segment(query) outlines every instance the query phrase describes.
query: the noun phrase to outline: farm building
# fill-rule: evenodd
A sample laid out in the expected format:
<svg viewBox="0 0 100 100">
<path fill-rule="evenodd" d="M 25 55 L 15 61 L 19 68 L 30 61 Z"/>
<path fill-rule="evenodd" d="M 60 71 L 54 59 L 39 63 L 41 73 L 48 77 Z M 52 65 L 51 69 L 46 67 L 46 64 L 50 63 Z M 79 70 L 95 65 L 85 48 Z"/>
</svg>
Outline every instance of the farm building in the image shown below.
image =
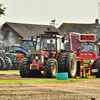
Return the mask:
<svg viewBox="0 0 100 100">
<path fill-rule="evenodd" d="M 43 25 L 31 24 L 19 23 L 5 22 L 1 27 L 2 42 L 3 41 L 5 41 L 6 45 L 10 45 L 14 44 L 18 43 L 16 44 L 20 43 L 19 40 L 19 38 L 31 38 L 32 35 L 35 39 L 36 37 L 36 35 L 39 34 L 44 34 L 44 31 L 58 31 L 60 33 L 59 29 L 58 29 L 55 27 L 51 25 Z"/>
<path fill-rule="evenodd" d="M 68 36 L 69 32 L 73 32 L 82 33 L 84 34 L 88 32 L 86 31 L 89 31 L 89 33 L 94 34 L 94 33 L 99 35 L 100 38 L 100 28 L 99 27 L 100 25 L 96 25 L 95 23 L 86 24 L 84 23 L 62 23 L 58 28 L 63 34 L 65 32 Z"/>
</svg>

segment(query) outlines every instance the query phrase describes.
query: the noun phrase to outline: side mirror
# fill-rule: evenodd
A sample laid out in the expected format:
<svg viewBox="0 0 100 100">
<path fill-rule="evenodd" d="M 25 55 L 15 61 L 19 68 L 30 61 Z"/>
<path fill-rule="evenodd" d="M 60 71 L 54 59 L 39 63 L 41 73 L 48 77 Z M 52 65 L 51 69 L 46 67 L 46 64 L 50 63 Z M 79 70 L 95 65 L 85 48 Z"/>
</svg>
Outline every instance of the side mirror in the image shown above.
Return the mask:
<svg viewBox="0 0 100 100">
<path fill-rule="evenodd" d="M 65 37 L 62 37 L 62 43 L 64 43 Z"/>
<path fill-rule="evenodd" d="M 31 36 L 31 42 L 33 42 L 33 36 Z"/>
</svg>

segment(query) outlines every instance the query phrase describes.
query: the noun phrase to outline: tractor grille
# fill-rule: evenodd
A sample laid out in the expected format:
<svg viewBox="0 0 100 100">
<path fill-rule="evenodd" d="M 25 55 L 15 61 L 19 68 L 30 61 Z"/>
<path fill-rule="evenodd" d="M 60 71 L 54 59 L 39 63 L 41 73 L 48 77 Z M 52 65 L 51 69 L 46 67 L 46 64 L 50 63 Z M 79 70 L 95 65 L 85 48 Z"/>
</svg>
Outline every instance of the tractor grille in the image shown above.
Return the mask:
<svg viewBox="0 0 100 100">
<path fill-rule="evenodd" d="M 41 55 L 37 54 L 34 54 L 33 57 L 33 62 L 41 62 Z"/>
</svg>

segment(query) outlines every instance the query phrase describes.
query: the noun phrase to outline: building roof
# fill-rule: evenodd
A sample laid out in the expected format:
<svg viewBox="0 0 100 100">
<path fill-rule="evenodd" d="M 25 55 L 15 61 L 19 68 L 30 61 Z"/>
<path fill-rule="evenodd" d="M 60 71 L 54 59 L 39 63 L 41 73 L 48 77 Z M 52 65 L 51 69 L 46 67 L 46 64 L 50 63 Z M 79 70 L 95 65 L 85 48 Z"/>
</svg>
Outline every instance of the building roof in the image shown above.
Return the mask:
<svg viewBox="0 0 100 100">
<path fill-rule="evenodd" d="M 90 32 L 88 33 L 94 34 L 94 33 L 98 34 L 100 31 L 100 27 L 99 29 L 100 25 L 99 26 L 98 28 L 95 24 L 96 23 L 88 23 L 90 24 L 86 23 L 62 23 L 58 28 L 60 31 L 64 33 L 65 31 L 68 36 L 70 31 L 71 32 L 83 33 L 83 34 L 87 33 L 88 30 Z"/>
<path fill-rule="evenodd" d="M 5 22 L 1 27 L 2 30 L 4 27 L 8 27 L 12 32 L 13 30 L 13 34 L 14 33 L 20 37 L 23 38 L 31 38 L 32 35 L 35 39 L 36 35 L 40 34 L 44 34 L 44 31 L 58 31 L 60 33 L 59 29 L 58 29 L 55 27 L 51 25 L 45 25 L 31 24 L 19 23 Z"/>
</svg>

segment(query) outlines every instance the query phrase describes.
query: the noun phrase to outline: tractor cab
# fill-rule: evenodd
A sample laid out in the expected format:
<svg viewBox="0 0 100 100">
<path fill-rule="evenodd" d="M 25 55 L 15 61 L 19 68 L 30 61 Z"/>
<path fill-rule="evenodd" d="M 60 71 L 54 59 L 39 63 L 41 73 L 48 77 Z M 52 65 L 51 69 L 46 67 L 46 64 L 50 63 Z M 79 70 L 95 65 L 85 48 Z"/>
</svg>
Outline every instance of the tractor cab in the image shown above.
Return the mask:
<svg viewBox="0 0 100 100">
<path fill-rule="evenodd" d="M 9 52 L 14 53 L 15 51 L 15 50 L 20 48 L 20 44 L 12 44 L 12 45 L 7 47 L 6 50 L 7 48 L 6 52 Z"/>
<path fill-rule="evenodd" d="M 98 49 L 97 43 L 82 43 L 81 52 L 91 52 L 95 54 L 97 57 L 98 55 L 98 51 L 97 47 Z"/>
<path fill-rule="evenodd" d="M 64 49 L 64 43 L 62 43 L 62 38 L 63 36 L 56 35 L 52 34 L 39 34 L 37 37 L 36 50 L 38 50 L 50 52 L 51 55 L 52 53 L 52 52 L 56 54 L 58 52 L 62 49 Z"/>
<path fill-rule="evenodd" d="M 33 50 L 35 50 L 35 46 L 36 44 L 35 40 L 33 41 L 30 40 L 32 39 L 22 39 L 22 43 L 21 48 L 26 51 L 29 52 Z"/>
<path fill-rule="evenodd" d="M 81 44 L 77 51 L 76 52 L 76 56 L 80 59 L 95 59 L 93 60 L 97 59 L 98 53 L 97 39 L 97 38 L 96 34 L 80 34 L 79 36 L 79 40 L 76 40 L 81 43 Z"/>
<path fill-rule="evenodd" d="M 36 40 L 34 38 L 32 42 L 31 39 L 19 39 L 21 42 L 21 48 L 15 50 L 15 53 L 22 54 L 24 54 L 25 57 L 28 53 L 29 52 L 33 50 L 35 50 L 36 44 Z"/>
</svg>

